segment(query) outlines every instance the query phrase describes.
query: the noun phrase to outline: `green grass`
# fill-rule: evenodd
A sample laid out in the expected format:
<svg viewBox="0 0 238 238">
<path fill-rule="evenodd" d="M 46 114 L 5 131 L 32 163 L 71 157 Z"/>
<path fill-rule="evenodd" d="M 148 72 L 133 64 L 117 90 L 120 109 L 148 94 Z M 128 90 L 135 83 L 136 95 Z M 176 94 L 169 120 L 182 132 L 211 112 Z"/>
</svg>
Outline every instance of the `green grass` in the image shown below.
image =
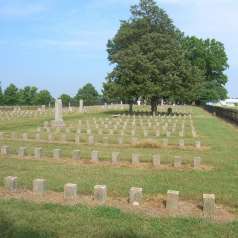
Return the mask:
<svg viewBox="0 0 238 238">
<path fill-rule="evenodd" d="M 163 163 L 171 163 L 175 155 L 181 155 L 187 163 L 191 163 L 194 156 L 201 156 L 204 164 L 214 167 L 212 171 L 158 171 L 154 169 L 132 168 L 116 168 L 109 166 L 105 167 L 94 165 L 71 164 L 51 159 L 39 161 L 30 160 L 24 161 L 13 158 L 0 158 L 0 186 L 3 186 L 3 177 L 11 175 L 18 176 L 20 186 L 31 189 L 33 178 L 47 178 L 50 190 L 57 191 L 63 191 L 64 184 L 68 182 L 78 183 L 79 194 L 91 194 L 95 184 L 107 184 L 109 195 L 113 197 L 127 197 L 129 187 L 134 186 L 143 187 L 145 197 L 150 197 L 157 194 L 165 195 L 168 189 L 179 190 L 182 199 L 192 199 L 200 202 L 203 193 L 216 193 L 216 202 L 230 207 L 234 212 L 238 214 L 238 191 L 237 187 L 238 181 L 238 130 L 233 126 L 211 115 L 199 108 L 192 108 L 194 124 L 202 142 L 208 149 L 200 151 L 189 149 L 183 150 L 176 148 L 171 149 L 163 148 L 158 149 L 146 148 L 118 148 L 114 146 L 107 147 L 97 146 L 90 146 L 60 145 L 64 151 L 66 158 L 70 160 L 70 154 L 73 149 L 80 149 L 84 158 L 88 160 L 91 150 L 98 149 L 103 160 L 109 160 L 112 151 L 121 151 L 122 159 L 129 161 L 132 152 L 140 152 L 143 161 L 150 161 L 152 153 L 160 153 Z M 0 213 L 6 217 L 0 219 L 0 228 L 5 229 L 9 228 L 13 235 L 8 237 L 98 237 L 182 237 L 238 237 L 238 223 L 225 224 L 208 224 L 197 219 L 181 219 L 177 218 L 161 219 L 155 219 L 121 213 L 119 210 L 110 208 L 88 208 L 83 206 L 67 207 L 57 205 L 39 205 L 18 201 L 0 199 Z M 14 121 L 0 122 L 0 131 L 32 132 L 41 123 L 51 118 L 42 118 L 38 119 L 19 119 Z M 110 116 L 110 113 L 92 113 L 88 114 L 76 114 L 66 115 L 65 120 L 70 123 L 76 122 L 81 118 L 104 117 Z M 25 144 L 30 150 L 40 145 L 33 142 L 10 142 L 2 141 L 1 144 L 8 144 L 14 149 Z M 59 147 L 57 144 L 40 144 L 49 156 L 53 149 Z"/>
<path fill-rule="evenodd" d="M 0 216 L 1 238 L 64 238 L 62 237 L 79 238 L 93 237 L 102 238 L 153 238 L 157 237 L 172 238 L 188 238 L 192 237 L 195 238 L 199 237 L 208 238 L 214 237 L 225 238 L 233 238 L 237 237 L 238 227 L 238 223 L 222 224 L 212 224 L 196 219 L 175 219 L 177 218 L 163 219 L 143 217 L 126 214 L 117 209 L 104 207 L 90 208 L 83 206 L 77 206 L 71 207 L 48 204 L 41 205 L 37 205 L 27 202 L 23 202 L 12 200 L 8 201 L 0 200 L 0 214 L 6 214 Z"/>
</svg>

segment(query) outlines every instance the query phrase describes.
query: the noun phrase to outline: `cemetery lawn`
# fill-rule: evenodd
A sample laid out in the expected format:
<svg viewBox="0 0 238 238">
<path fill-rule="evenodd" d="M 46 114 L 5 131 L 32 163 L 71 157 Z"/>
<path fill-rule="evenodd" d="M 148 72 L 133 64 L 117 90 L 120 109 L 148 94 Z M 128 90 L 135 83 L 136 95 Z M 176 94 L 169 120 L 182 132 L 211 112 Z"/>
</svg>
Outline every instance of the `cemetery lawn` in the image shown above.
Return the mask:
<svg viewBox="0 0 238 238">
<path fill-rule="evenodd" d="M 200 156 L 203 163 L 212 169 L 202 171 L 186 170 L 158 170 L 150 168 L 138 168 L 103 166 L 80 164 L 71 162 L 70 154 L 73 149 L 80 149 L 82 157 L 89 159 L 90 153 L 93 149 L 98 149 L 100 153 L 100 160 L 110 160 L 111 151 L 120 151 L 120 148 L 113 146 L 106 147 L 47 144 L 33 142 L 9 141 L 0 141 L 1 145 L 9 145 L 12 149 L 25 145 L 32 151 L 34 147 L 41 147 L 49 154 L 55 148 L 63 149 L 64 159 L 55 162 L 51 157 L 40 161 L 30 160 L 20 160 L 13 156 L 6 157 L 0 157 L 0 187 L 3 187 L 3 178 L 7 176 L 18 176 L 18 186 L 32 190 L 32 180 L 36 178 L 45 178 L 48 182 L 48 189 L 57 192 L 63 192 L 64 184 L 69 182 L 78 184 L 78 193 L 91 195 L 95 184 L 107 184 L 109 197 L 127 197 L 129 187 L 142 187 L 145 199 L 153 198 L 159 194 L 166 197 L 167 189 L 180 191 L 180 200 L 191 200 L 201 203 L 203 193 L 214 193 L 216 197 L 216 203 L 227 207 L 227 209 L 238 216 L 238 128 L 213 116 L 199 108 L 193 107 L 193 121 L 204 149 L 198 151 L 194 149 L 164 148 L 125 148 L 121 151 L 123 160 L 129 161 L 133 152 L 141 153 L 143 162 L 150 161 L 152 154 L 160 153 L 162 163 L 171 163 L 176 155 L 181 155 L 186 163 L 192 163 L 193 156 Z M 28 201 L 0 198 L 0 237 L 49 238 L 93 237 L 134 238 L 167 237 L 171 238 L 178 237 L 201 237 L 205 238 L 216 237 L 238 237 L 238 222 L 223 224 L 210 223 L 200 219 L 178 218 L 154 218 L 147 216 L 125 213 L 115 208 L 100 207 L 92 208 L 83 205 L 69 206 L 50 204 L 36 204 Z M 0 121 L 0 131 L 7 132 L 33 132 L 38 125 L 51 118 L 40 118 L 38 119 L 17 119 L 13 121 Z M 65 115 L 66 122 L 77 122 L 79 118 L 107 117 L 112 114 L 102 113 L 78 114 Z"/>
</svg>

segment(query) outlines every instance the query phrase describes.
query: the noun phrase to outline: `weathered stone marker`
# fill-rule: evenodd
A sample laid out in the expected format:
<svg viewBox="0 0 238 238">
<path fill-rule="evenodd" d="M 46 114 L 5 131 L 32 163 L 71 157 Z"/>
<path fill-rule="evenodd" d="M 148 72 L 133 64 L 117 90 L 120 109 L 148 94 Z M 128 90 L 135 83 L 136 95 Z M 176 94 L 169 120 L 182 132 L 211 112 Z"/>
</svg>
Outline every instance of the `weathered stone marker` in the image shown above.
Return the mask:
<svg viewBox="0 0 238 238">
<path fill-rule="evenodd" d="M 35 136 L 35 140 L 40 141 L 41 139 L 41 134 L 40 133 L 36 133 Z"/>
<path fill-rule="evenodd" d="M 92 151 L 91 154 L 91 161 L 94 162 L 98 162 L 99 161 L 99 157 L 98 153 L 99 155 L 98 151 Z"/>
<path fill-rule="evenodd" d="M 9 148 L 10 147 L 6 145 L 2 145 L 4 146 L 1 146 L 1 155 L 3 155 L 3 156 L 8 154 Z"/>
<path fill-rule="evenodd" d="M 33 182 L 33 193 L 36 195 L 44 195 L 45 192 L 46 194 L 47 188 L 47 181 L 44 179 L 34 179 Z"/>
<path fill-rule="evenodd" d="M 182 164 L 182 157 L 180 156 L 175 156 L 174 167 L 176 168 L 180 168 Z"/>
<path fill-rule="evenodd" d="M 88 138 L 88 143 L 89 145 L 93 145 L 94 143 L 94 136 L 92 135 L 91 134 Z"/>
<path fill-rule="evenodd" d="M 121 145 L 123 144 L 123 137 L 118 137 L 118 144 Z"/>
<path fill-rule="evenodd" d="M 153 165 L 155 168 L 159 168 L 161 164 L 160 161 L 160 155 L 159 154 L 155 154 L 154 156 L 153 154 L 153 159 L 152 163 L 153 161 Z"/>
<path fill-rule="evenodd" d="M 53 158 L 56 159 L 60 159 L 61 151 L 61 149 L 54 149 L 53 152 Z"/>
<path fill-rule="evenodd" d="M 63 116 L 62 101 L 61 99 L 57 99 L 55 102 L 55 119 L 56 120 L 52 121 L 52 126 L 55 127 L 64 127 L 65 125 L 63 120 Z"/>
<path fill-rule="evenodd" d="M 201 142 L 200 141 L 196 141 L 195 143 L 195 147 L 198 149 L 202 148 L 201 147 Z"/>
<path fill-rule="evenodd" d="M 20 147 L 18 150 L 18 158 L 23 159 L 24 159 L 24 158 L 26 154 L 26 147 Z"/>
<path fill-rule="evenodd" d="M 106 185 L 95 185 L 94 188 L 94 200 L 98 202 L 103 204 L 104 203 L 106 202 L 107 196 L 107 189 Z"/>
<path fill-rule="evenodd" d="M 64 199 L 73 199 L 77 198 L 77 184 L 67 183 L 66 185 L 65 183 L 64 190 Z"/>
<path fill-rule="evenodd" d="M 167 147 L 165 146 L 168 146 L 168 140 L 169 139 L 165 138 L 162 140 L 163 146 Z"/>
<path fill-rule="evenodd" d="M 130 204 L 132 204 L 134 206 L 139 206 L 141 203 L 143 199 L 143 193 L 142 195 L 143 189 L 141 188 L 132 187 L 131 189 L 130 187 L 129 194 L 129 200 Z"/>
<path fill-rule="evenodd" d="M 183 148 L 185 145 L 185 143 L 183 139 L 180 139 L 179 142 L 179 147 Z"/>
<path fill-rule="evenodd" d="M 179 191 L 176 191 L 168 190 L 167 194 L 166 207 L 169 210 L 174 210 L 178 209 L 179 193 Z"/>
<path fill-rule="evenodd" d="M 76 145 L 80 144 L 80 135 L 76 134 L 75 137 L 75 144 L 78 144 Z"/>
<path fill-rule="evenodd" d="M 132 154 L 132 164 L 136 164 L 135 165 L 140 163 L 140 158 L 139 154 Z"/>
<path fill-rule="evenodd" d="M 79 101 L 80 107 L 79 109 L 81 113 L 82 112 L 84 111 L 84 101 L 82 99 Z"/>
<path fill-rule="evenodd" d="M 29 140 L 28 139 L 28 133 L 23 133 L 22 135 L 22 139 L 25 141 Z"/>
<path fill-rule="evenodd" d="M 215 213 L 215 194 L 203 194 L 203 211 L 204 217 L 210 219 L 214 219 Z"/>
<path fill-rule="evenodd" d="M 53 140 L 53 136 L 50 132 L 48 135 L 48 142 L 52 142 Z"/>
<path fill-rule="evenodd" d="M 199 169 L 201 165 L 201 158 L 199 157 L 195 157 L 193 160 L 193 168 L 195 169 Z"/>
<path fill-rule="evenodd" d="M 7 176 L 9 177 L 5 177 L 4 180 L 4 186 L 8 191 L 12 192 L 16 192 L 17 188 L 17 177 L 11 176 Z"/>
<path fill-rule="evenodd" d="M 42 155 L 42 148 L 40 147 L 38 147 L 34 149 L 34 158 L 37 159 L 41 159 Z"/>
<path fill-rule="evenodd" d="M 117 152 L 112 152 L 112 164 L 117 164 L 119 161 L 119 154 L 121 153 Z"/>
<path fill-rule="evenodd" d="M 80 160 L 80 150 L 73 150 L 72 155 L 72 159 L 75 160 Z"/>
</svg>

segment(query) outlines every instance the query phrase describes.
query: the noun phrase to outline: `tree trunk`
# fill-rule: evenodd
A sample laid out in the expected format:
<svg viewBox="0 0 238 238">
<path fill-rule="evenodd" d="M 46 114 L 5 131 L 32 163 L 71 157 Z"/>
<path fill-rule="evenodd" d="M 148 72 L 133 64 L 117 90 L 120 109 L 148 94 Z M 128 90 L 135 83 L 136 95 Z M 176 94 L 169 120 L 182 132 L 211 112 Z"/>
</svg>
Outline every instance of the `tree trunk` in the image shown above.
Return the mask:
<svg viewBox="0 0 238 238">
<path fill-rule="evenodd" d="M 133 110 L 133 103 L 129 103 L 129 113 L 132 114 Z"/>
<path fill-rule="evenodd" d="M 157 100 L 152 98 L 151 103 L 151 110 L 152 114 L 156 114 L 157 113 L 157 109 L 158 103 L 157 105 Z"/>
</svg>

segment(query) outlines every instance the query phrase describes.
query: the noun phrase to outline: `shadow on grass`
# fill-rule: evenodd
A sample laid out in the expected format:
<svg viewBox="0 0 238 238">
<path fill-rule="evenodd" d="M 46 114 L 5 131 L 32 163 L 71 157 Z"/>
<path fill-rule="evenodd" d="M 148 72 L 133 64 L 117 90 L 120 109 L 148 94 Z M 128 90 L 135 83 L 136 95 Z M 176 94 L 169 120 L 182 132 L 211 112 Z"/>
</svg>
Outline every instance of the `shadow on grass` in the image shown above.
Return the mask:
<svg viewBox="0 0 238 238">
<path fill-rule="evenodd" d="M 134 231 L 130 230 L 125 230 L 127 231 L 121 231 L 111 232 L 107 234 L 105 234 L 104 238 L 152 238 L 152 236 L 145 235 L 136 233 Z"/>
<path fill-rule="evenodd" d="M 5 216 L 1 214 L 0 217 L 0 237 L 3 238 L 58 238 L 58 237 L 55 233 L 46 231 L 37 230 L 37 231 L 30 228 L 30 223 L 28 228 L 23 226 L 19 227 L 14 224 L 10 219 Z"/>
</svg>

